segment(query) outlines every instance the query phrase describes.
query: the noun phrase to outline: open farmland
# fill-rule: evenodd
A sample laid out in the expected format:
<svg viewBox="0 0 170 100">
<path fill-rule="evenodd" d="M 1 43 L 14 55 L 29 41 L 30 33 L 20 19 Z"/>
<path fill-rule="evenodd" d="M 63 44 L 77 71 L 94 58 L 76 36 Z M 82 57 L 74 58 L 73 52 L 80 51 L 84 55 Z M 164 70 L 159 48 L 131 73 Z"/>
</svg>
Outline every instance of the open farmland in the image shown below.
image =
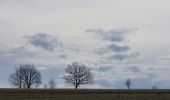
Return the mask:
<svg viewBox="0 0 170 100">
<path fill-rule="evenodd" d="M 0 89 L 0 100 L 170 100 L 170 90 L 117 90 L 99 89 L 83 89 L 79 90 L 65 89 L 56 89 L 52 90 L 48 89 L 11 89 Z"/>
</svg>

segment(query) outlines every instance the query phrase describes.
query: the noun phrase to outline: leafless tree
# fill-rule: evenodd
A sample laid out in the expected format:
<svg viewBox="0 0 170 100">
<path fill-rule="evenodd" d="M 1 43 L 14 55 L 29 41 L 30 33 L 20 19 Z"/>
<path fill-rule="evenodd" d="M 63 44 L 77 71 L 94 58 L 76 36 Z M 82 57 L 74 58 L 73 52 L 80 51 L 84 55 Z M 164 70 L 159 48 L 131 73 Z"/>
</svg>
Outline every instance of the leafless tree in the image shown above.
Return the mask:
<svg viewBox="0 0 170 100">
<path fill-rule="evenodd" d="M 125 85 L 126 83 L 127 88 L 130 89 L 130 87 L 132 84 L 132 80 L 131 79 L 127 79 Z"/>
<path fill-rule="evenodd" d="M 54 89 L 56 87 L 56 83 L 52 78 L 50 81 L 49 79 L 48 86 L 50 89 Z"/>
<path fill-rule="evenodd" d="M 89 84 L 93 82 L 93 76 L 90 69 L 83 64 L 79 64 L 78 62 L 73 62 L 72 64 L 67 66 L 65 70 L 66 74 L 64 75 L 63 79 L 65 79 L 65 83 L 70 84 L 70 85 L 75 87 L 76 90 L 81 85 Z"/>
<path fill-rule="evenodd" d="M 155 84 L 154 86 L 153 84 L 152 89 L 158 89 L 158 88 Z"/>
<path fill-rule="evenodd" d="M 23 88 L 23 84 L 24 86 L 23 81 L 23 75 L 22 70 L 23 72 L 23 68 L 20 64 L 19 67 L 16 68 L 14 73 L 10 75 L 9 82 L 10 84 L 14 85 L 14 86 L 19 88 Z"/>
<path fill-rule="evenodd" d="M 35 65 L 26 64 L 24 65 L 19 65 L 18 69 L 17 67 L 14 73 L 10 75 L 10 77 L 9 82 L 13 85 L 20 88 L 25 88 L 38 87 L 41 83 L 41 75 L 39 71 L 33 66 Z"/>
</svg>

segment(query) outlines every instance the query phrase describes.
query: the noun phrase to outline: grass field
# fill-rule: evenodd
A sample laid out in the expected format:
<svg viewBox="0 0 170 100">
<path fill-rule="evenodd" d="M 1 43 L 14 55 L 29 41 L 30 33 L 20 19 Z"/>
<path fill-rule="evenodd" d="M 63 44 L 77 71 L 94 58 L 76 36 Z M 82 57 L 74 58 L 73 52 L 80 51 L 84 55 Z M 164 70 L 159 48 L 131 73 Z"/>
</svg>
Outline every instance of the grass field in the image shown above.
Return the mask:
<svg viewBox="0 0 170 100">
<path fill-rule="evenodd" d="M 170 100 L 170 90 L 120 90 L 102 89 L 83 89 L 79 90 L 67 89 L 56 89 L 52 90 L 48 89 L 0 89 L 0 100 Z"/>
</svg>

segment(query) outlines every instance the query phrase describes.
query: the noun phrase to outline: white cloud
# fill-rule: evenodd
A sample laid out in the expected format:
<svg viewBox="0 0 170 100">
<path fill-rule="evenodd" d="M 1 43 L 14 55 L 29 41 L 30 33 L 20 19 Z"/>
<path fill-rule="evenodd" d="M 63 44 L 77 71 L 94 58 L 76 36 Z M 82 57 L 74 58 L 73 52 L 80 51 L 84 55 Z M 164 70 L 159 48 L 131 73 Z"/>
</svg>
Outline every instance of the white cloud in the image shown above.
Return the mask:
<svg viewBox="0 0 170 100">
<path fill-rule="evenodd" d="M 140 0 L 142 1 L 134 0 L 68 0 L 18 0 L 0 0 L 0 55 L 1 53 L 0 62 L 0 67 L 9 66 L 5 68 L 11 68 L 19 63 L 31 63 L 42 66 L 41 69 L 55 68 L 55 65 L 62 65 L 62 67 L 74 61 L 79 61 L 86 64 L 94 69 L 98 81 L 103 80 L 108 80 L 110 87 L 115 87 L 110 84 L 117 81 L 125 79 L 124 76 L 135 78 L 144 78 L 149 79 L 151 76 L 154 82 L 170 80 L 167 76 L 170 69 L 168 69 L 169 61 L 161 61 L 157 58 L 163 57 L 167 60 L 170 49 L 169 44 L 170 44 L 169 37 L 170 39 L 169 28 L 170 24 L 169 22 L 170 14 L 169 12 L 170 4 L 169 0 Z M 94 53 L 96 49 L 110 45 L 114 40 L 114 44 L 118 46 L 126 46 L 130 48 L 120 53 L 127 58 L 132 56 L 136 59 L 125 62 L 118 62 L 113 59 L 109 60 L 105 58 L 112 53 L 108 53 L 104 55 L 105 56 Z M 59 48 L 56 47 L 48 41 L 38 41 L 49 45 L 36 47 L 29 44 L 26 40 L 21 37 L 26 36 L 32 36 L 37 35 L 34 33 L 49 33 L 50 36 L 57 36 L 61 41 L 62 39 L 63 46 Z M 103 38 L 99 36 L 100 39 L 94 38 L 92 34 L 85 33 L 84 30 L 89 29 L 96 29 L 100 26 L 101 30 L 95 30 L 95 32 L 109 33 L 118 33 L 123 32 L 132 34 L 126 34 L 127 38 L 122 35 L 108 35 L 102 34 Z M 109 69 L 108 66 L 114 67 L 105 73 L 96 70 L 102 66 Z M 139 68 L 135 68 L 132 70 L 128 69 L 130 65 L 137 65 L 140 69 L 140 73 L 134 73 L 133 71 Z M 123 31 L 119 30 L 115 31 L 105 31 L 102 29 L 108 30 L 116 27 L 126 27 Z M 138 27 L 138 31 L 127 30 L 133 27 Z M 108 87 L 99 82 L 96 86 Z M 46 47 L 49 50 L 54 50 L 51 52 L 41 49 Z M 140 51 L 140 58 L 137 57 Z M 121 43 L 115 43 L 115 42 L 121 41 Z M 104 42 L 100 40 L 106 40 Z M 61 66 L 57 66 L 58 69 Z"/>
</svg>

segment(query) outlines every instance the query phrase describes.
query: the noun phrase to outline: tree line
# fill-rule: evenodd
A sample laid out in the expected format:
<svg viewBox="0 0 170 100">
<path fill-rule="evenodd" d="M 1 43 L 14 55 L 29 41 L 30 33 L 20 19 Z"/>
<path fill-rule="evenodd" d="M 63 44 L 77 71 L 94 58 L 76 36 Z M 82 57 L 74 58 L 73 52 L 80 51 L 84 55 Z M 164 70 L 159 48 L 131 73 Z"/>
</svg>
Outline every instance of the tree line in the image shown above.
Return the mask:
<svg viewBox="0 0 170 100">
<path fill-rule="evenodd" d="M 39 87 L 42 83 L 42 76 L 40 72 L 36 68 L 33 64 L 20 64 L 15 70 L 11 75 L 10 73 L 9 82 L 9 83 L 15 87 L 20 88 L 35 88 Z M 65 81 L 65 83 L 75 87 L 75 89 L 76 89 L 82 85 L 89 84 L 93 83 L 93 74 L 91 73 L 91 69 L 83 64 L 79 64 L 78 62 L 74 62 L 70 65 L 67 65 L 66 69 L 65 67 L 65 76 L 64 74 L 63 78 Z M 44 85 L 44 88 L 55 88 L 56 86 L 56 84 L 54 80 L 52 79 L 48 82 L 49 83 Z"/>
<path fill-rule="evenodd" d="M 39 87 L 42 83 L 42 76 L 40 72 L 33 64 L 20 64 L 19 66 L 15 68 L 14 72 L 11 74 L 10 75 L 9 79 L 9 83 L 15 87 L 20 88 L 35 88 Z M 69 85 L 74 87 L 76 89 L 82 85 L 88 84 L 92 84 L 94 79 L 94 77 L 92 73 L 90 68 L 83 64 L 79 64 L 78 62 L 74 62 L 71 64 L 67 65 L 67 67 L 65 69 L 65 73 L 63 77 L 63 78 L 65 81 L 65 83 Z M 47 84 L 44 84 L 44 88 L 48 88 L 53 89 L 56 87 L 56 82 L 52 79 L 50 79 Z M 127 79 L 125 82 L 127 89 L 131 89 L 132 81 L 131 79 Z M 155 85 L 151 88 L 153 89 L 157 89 L 157 87 Z"/>
</svg>

